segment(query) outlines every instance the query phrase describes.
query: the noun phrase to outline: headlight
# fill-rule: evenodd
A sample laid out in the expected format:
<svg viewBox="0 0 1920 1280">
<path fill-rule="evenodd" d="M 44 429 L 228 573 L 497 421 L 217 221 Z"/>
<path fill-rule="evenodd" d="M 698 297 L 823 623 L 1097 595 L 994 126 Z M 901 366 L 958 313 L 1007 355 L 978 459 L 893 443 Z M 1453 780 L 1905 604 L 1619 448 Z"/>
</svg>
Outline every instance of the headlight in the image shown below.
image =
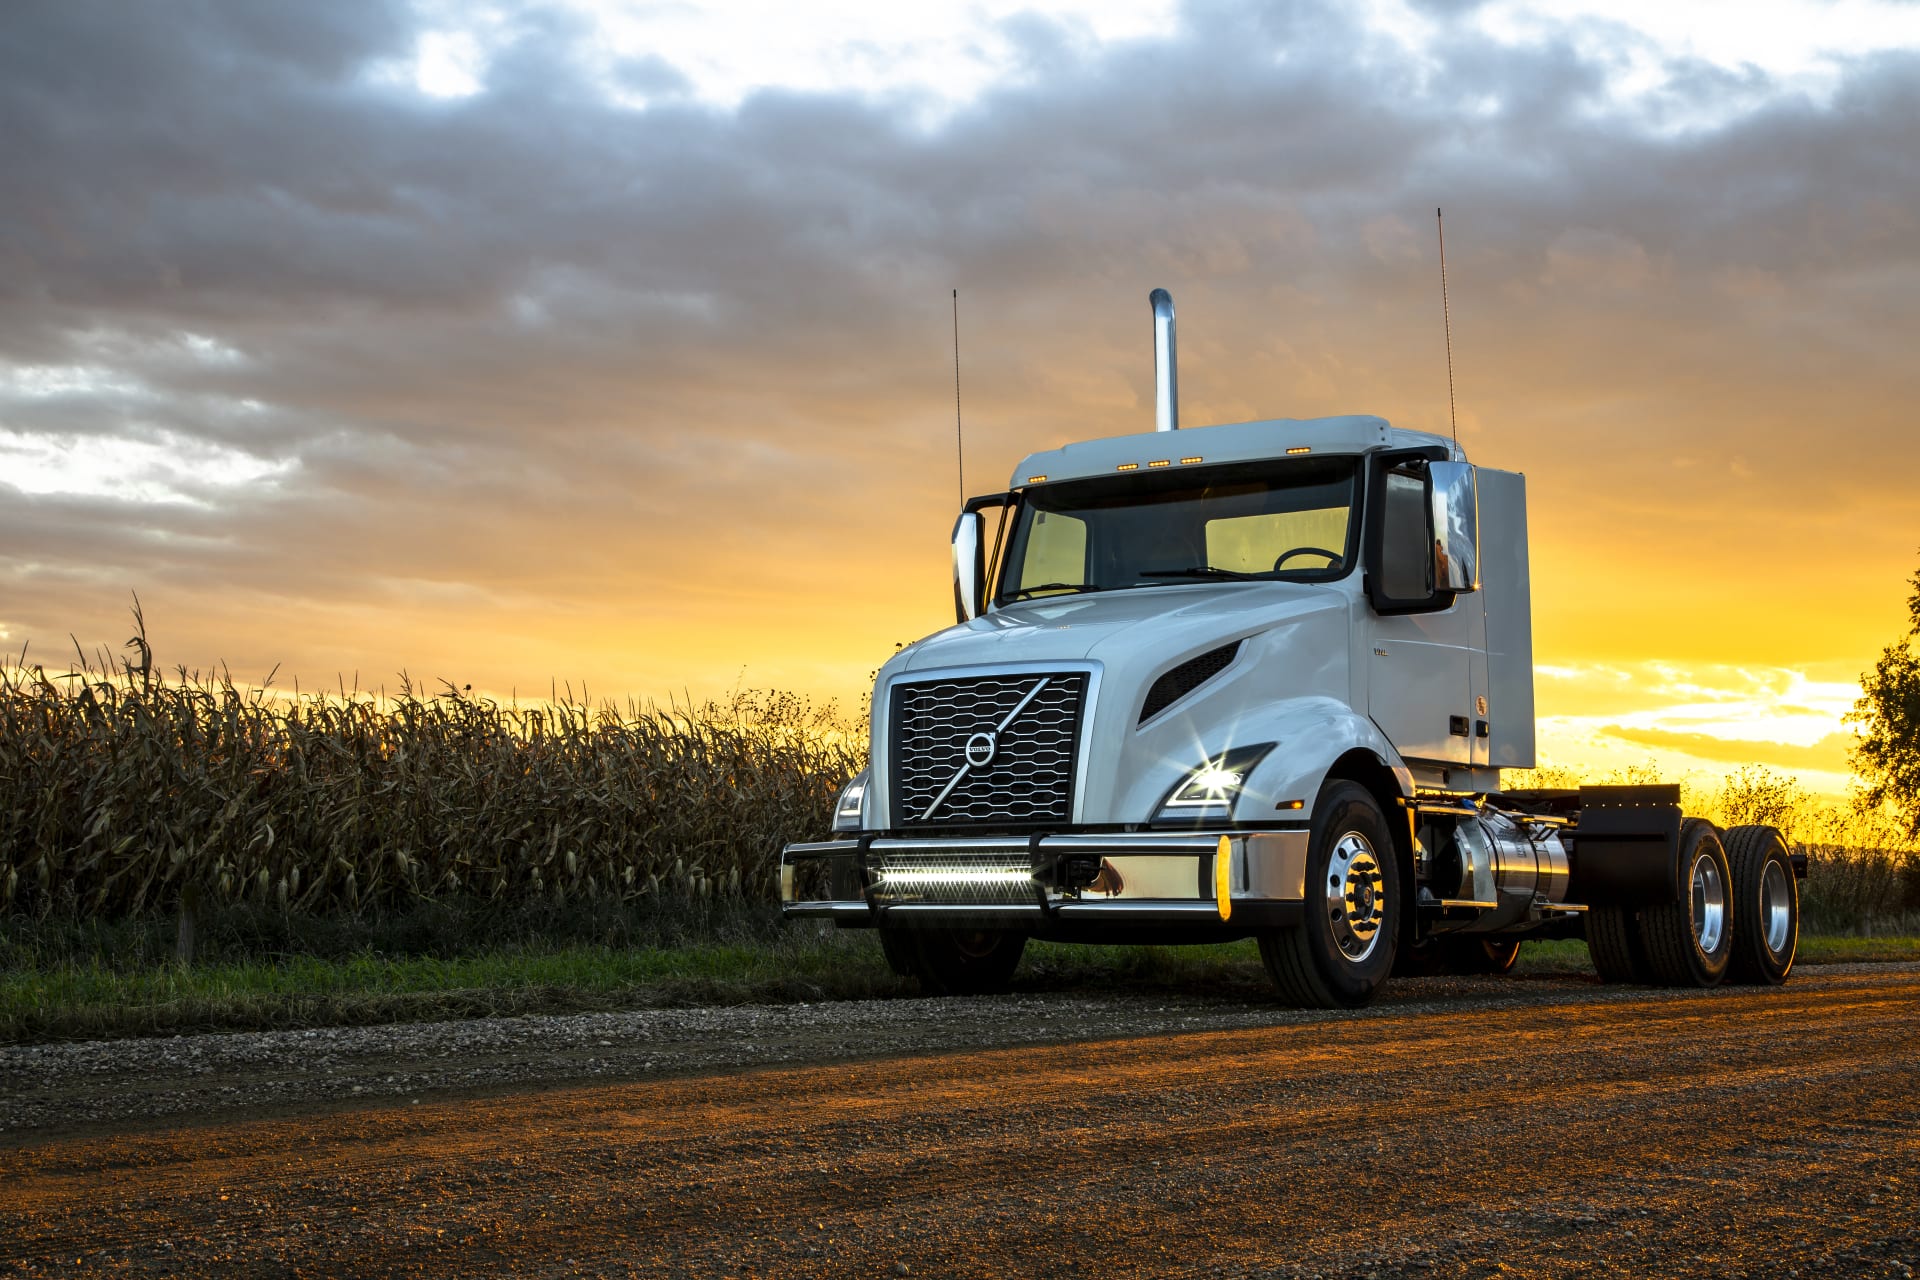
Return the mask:
<svg viewBox="0 0 1920 1280">
<path fill-rule="evenodd" d="M 870 770 L 863 770 L 843 788 L 836 802 L 832 827 L 833 832 L 856 831 L 861 828 L 863 801 Z"/>
<path fill-rule="evenodd" d="M 1156 814 L 1156 821 L 1186 821 L 1210 819 L 1228 820 L 1246 781 L 1255 766 L 1272 749 L 1273 743 L 1231 749 L 1194 769 L 1162 802 Z"/>
</svg>

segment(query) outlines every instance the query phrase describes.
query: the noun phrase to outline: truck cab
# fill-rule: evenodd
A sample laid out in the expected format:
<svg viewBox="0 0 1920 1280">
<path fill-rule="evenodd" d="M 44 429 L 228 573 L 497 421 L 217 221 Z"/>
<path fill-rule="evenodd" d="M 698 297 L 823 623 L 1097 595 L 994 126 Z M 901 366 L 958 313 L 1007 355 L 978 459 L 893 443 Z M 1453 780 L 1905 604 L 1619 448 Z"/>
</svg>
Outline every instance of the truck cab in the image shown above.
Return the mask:
<svg viewBox="0 0 1920 1280">
<path fill-rule="evenodd" d="M 1156 341 L 1162 349 L 1160 429 L 1069 444 L 1021 459 L 1004 491 L 968 500 L 952 536 L 956 624 L 902 649 L 878 673 L 872 704 L 871 765 L 840 794 L 831 839 L 787 846 L 780 875 L 785 912 L 878 929 L 890 961 L 936 992 L 991 990 L 1008 980 L 1026 938 L 1179 943 L 1253 936 L 1282 995 L 1304 1005 L 1353 1006 L 1369 1000 L 1394 969 L 1504 967 L 1524 936 L 1581 935 L 1591 904 L 1571 897 L 1581 813 L 1617 884 L 1590 876 L 1642 951 L 1638 911 L 1678 894 L 1677 788 L 1499 795 L 1500 770 L 1533 767 L 1535 746 L 1525 478 L 1469 463 L 1456 441 L 1363 415 L 1258 421 L 1179 430 L 1172 407 L 1171 301 L 1156 291 Z M 1728 915 L 1730 870 L 1718 864 L 1721 917 Z"/>
</svg>

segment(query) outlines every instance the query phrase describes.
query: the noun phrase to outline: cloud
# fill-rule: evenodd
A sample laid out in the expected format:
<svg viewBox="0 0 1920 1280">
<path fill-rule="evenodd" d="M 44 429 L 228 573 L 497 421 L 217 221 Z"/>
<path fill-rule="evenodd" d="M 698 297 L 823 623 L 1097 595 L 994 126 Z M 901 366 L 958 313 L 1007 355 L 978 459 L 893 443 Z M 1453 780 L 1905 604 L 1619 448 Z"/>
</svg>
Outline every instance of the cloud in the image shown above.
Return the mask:
<svg viewBox="0 0 1920 1280">
<path fill-rule="evenodd" d="M 1603 730 L 1607 735 L 1632 744 L 1680 752 L 1700 760 L 1734 765 L 1763 764 L 1789 771 L 1810 770 L 1842 774 L 1848 771 L 1847 754 L 1855 739 L 1844 733 L 1831 734 L 1810 745 L 1773 741 L 1723 738 L 1703 733 L 1688 733 L 1610 725 Z"/>
<path fill-rule="evenodd" d="M 725 108 L 702 102 L 671 46 L 608 67 L 586 20 L 508 5 L 457 94 L 426 94 L 388 71 L 417 61 L 427 29 L 410 6 L 360 1 L 315 6 L 27 4 L 1 44 L 0 430 L 107 470 L 174 441 L 187 475 L 242 457 L 258 482 L 203 485 L 197 506 L 122 485 L 0 495 L 0 578 L 14 626 L 49 637 L 108 620 L 127 586 L 174 613 L 185 644 L 318 669 L 437 664 L 502 684 L 573 670 L 650 693 L 748 664 L 784 680 L 835 679 L 944 620 L 943 542 L 952 503 L 948 289 L 960 287 L 969 474 L 993 486 L 1023 452 L 1149 422 L 1144 293 L 1164 283 L 1180 298 L 1186 422 L 1366 410 L 1421 428 L 1445 422 L 1429 211 L 1446 204 L 1464 438 L 1476 454 L 1530 473 L 1542 660 L 1844 661 L 1876 616 L 1872 583 L 1910 549 L 1920 507 L 1897 468 L 1858 465 L 1904 447 L 1920 378 L 1900 339 L 1920 317 L 1920 172 L 1901 162 L 1920 99 L 1920 56 L 1899 49 L 1851 59 L 1827 101 L 1676 57 L 1658 95 L 1623 101 L 1615 73 L 1632 37 L 1570 22 L 1500 40 L 1459 4 L 1420 48 L 1380 35 L 1345 5 L 1189 6 L 1166 33 L 1104 43 L 1040 18 L 1004 22 L 1009 74 L 931 123 L 910 90 L 758 91 Z M 1656 466 L 1683 439 L 1698 468 Z"/>
</svg>

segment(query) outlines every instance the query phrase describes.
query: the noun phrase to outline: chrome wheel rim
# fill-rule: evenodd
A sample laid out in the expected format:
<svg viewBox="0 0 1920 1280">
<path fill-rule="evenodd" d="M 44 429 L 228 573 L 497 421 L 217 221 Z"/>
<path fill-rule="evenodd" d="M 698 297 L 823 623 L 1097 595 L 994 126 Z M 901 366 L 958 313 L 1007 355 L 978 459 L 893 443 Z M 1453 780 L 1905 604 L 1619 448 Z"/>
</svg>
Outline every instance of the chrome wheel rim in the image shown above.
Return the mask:
<svg viewBox="0 0 1920 1280">
<path fill-rule="evenodd" d="M 1341 954 L 1350 962 L 1364 962 L 1375 950 L 1382 934 L 1387 904 L 1384 875 L 1378 858 L 1366 837 L 1351 830 L 1337 839 L 1328 863 L 1326 901 L 1333 939 Z"/>
<path fill-rule="evenodd" d="M 1710 855 L 1702 853 L 1694 862 L 1691 875 L 1692 921 L 1694 935 L 1701 951 L 1708 955 L 1717 954 L 1726 931 L 1726 895 L 1724 881 L 1717 863 Z"/>
<path fill-rule="evenodd" d="M 1760 889 L 1760 917 L 1767 948 L 1777 959 L 1785 954 L 1789 943 L 1792 921 L 1792 906 L 1791 887 L 1787 880 L 1787 873 L 1779 861 L 1769 861 L 1763 874 Z"/>
</svg>

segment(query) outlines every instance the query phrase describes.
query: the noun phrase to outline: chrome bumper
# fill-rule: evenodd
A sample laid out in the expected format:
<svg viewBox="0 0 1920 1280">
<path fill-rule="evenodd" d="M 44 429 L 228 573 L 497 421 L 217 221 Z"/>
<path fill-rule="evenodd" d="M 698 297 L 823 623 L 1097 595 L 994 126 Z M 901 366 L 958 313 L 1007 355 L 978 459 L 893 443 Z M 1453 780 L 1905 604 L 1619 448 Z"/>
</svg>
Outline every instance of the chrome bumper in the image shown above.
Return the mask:
<svg viewBox="0 0 1920 1280">
<path fill-rule="evenodd" d="M 844 926 L 936 927 L 953 924 L 1033 929 L 1089 924 L 1246 928 L 1297 921 L 1303 896 L 1308 831 L 1296 829 L 1265 832 L 1168 832 L 1046 835 L 1035 837 L 908 838 L 873 836 L 787 845 L 781 853 L 780 878 L 783 913 L 792 917 L 829 918 Z M 934 892 L 905 895 L 892 892 L 882 867 Z M 974 895 L 972 887 L 984 874 L 968 868 L 988 865 L 999 893 Z"/>
</svg>

